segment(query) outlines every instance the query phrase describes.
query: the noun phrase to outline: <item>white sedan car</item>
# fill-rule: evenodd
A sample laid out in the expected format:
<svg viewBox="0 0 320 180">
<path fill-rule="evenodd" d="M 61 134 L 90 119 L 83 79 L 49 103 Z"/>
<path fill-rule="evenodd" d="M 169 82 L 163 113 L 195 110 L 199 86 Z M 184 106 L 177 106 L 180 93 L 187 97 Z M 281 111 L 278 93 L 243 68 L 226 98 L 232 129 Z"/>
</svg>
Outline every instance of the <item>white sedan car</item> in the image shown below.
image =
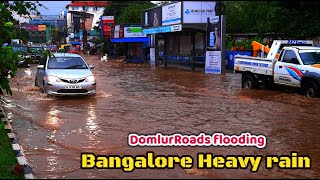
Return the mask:
<svg viewBox="0 0 320 180">
<path fill-rule="evenodd" d="M 96 95 L 96 84 L 95 79 L 91 71 L 95 67 L 92 65 L 88 65 L 85 61 L 80 55 L 71 53 L 53 53 L 53 56 L 39 62 L 39 65 L 37 66 L 37 70 L 35 82 L 35 86 L 39 86 L 43 92 L 49 95 Z"/>
</svg>

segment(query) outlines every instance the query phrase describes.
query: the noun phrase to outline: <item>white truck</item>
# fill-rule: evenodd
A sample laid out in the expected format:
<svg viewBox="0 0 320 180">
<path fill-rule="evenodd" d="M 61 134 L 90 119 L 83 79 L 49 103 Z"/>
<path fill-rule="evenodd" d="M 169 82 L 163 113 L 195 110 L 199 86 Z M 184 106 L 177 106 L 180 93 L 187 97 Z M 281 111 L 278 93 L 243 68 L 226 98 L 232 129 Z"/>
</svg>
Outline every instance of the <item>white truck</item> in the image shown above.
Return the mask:
<svg viewBox="0 0 320 180">
<path fill-rule="evenodd" d="M 242 88 L 249 88 L 251 89 L 263 87 L 269 87 L 275 85 L 280 85 L 298 88 L 305 96 L 312 98 L 320 95 L 320 47 L 314 47 L 312 41 L 296 40 L 275 40 L 272 45 L 267 57 L 255 57 L 240 55 L 235 55 L 234 69 L 235 73 L 242 73 Z M 280 56 L 279 55 L 279 49 L 281 49 Z M 279 59 L 275 58 L 279 56 Z"/>
</svg>

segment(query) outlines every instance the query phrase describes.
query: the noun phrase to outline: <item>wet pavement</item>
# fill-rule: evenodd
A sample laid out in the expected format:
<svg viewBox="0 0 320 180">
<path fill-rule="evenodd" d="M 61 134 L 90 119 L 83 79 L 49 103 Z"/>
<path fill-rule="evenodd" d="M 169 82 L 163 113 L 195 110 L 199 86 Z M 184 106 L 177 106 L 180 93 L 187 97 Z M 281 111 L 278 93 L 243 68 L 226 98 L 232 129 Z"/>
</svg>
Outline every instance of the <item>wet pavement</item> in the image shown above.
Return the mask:
<svg viewBox="0 0 320 180">
<path fill-rule="evenodd" d="M 320 170 L 320 117 L 320 99 L 308 99 L 296 93 L 271 90 L 253 90 L 241 89 L 240 74 L 210 75 L 200 72 L 195 72 L 174 68 L 154 68 L 147 64 L 130 64 L 115 60 L 106 62 L 102 62 L 95 56 L 86 59 L 88 63 L 95 65 L 94 73 L 97 83 L 97 95 L 93 97 L 78 97 L 74 98 L 54 97 L 49 97 L 41 93 L 37 87 L 33 86 L 36 65 L 32 65 L 30 74 L 27 68 L 20 69 L 15 78 L 11 79 L 11 84 L 13 91 L 13 97 L 5 96 L 4 109 L 14 115 L 12 124 L 17 137 L 37 178 L 193 178 L 319 178 Z M 179 167 L 172 169 L 137 169 L 130 173 L 124 172 L 120 169 L 80 169 L 80 152 L 91 152 L 97 155 L 145 155 L 147 151 L 153 151 L 157 155 L 191 155 L 196 159 L 197 153 L 201 152 L 224 156 L 229 155 L 290 155 L 290 151 L 295 151 L 302 155 L 308 155 L 312 161 L 312 169 L 283 170 L 276 167 L 266 170 L 263 159 L 258 172 L 250 172 L 250 168 L 246 169 L 197 169 L 196 166 L 190 170 L 186 170 Z M 267 138 L 267 146 L 263 149 L 251 147 L 128 147 L 127 137 L 130 132 L 141 134 L 155 134 L 160 131 L 163 135 L 176 133 L 197 135 L 202 132 L 209 134 L 220 132 L 227 134 L 240 134 L 245 131 L 255 135 L 264 134 Z"/>
</svg>

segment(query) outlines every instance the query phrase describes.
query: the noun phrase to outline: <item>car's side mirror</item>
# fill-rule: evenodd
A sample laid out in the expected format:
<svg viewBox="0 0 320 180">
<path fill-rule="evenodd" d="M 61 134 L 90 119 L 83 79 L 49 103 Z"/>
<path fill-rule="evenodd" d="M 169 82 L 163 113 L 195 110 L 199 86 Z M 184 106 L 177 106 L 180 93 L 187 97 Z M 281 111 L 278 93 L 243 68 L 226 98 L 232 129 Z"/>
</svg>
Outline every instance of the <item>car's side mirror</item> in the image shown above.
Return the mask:
<svg viewBox="0 0 320 180">
<path fill-rule="evenodd" d="M 90 64 L 89 67 L 90 69 L 94 69 L 94 65 Z"/>
<path fill-rule="evenodd" d="M 37 69 L 42 69 L 43 70 L 44 69 L 44 65 L 39 65 L 38 64 Z"/>
</svg>

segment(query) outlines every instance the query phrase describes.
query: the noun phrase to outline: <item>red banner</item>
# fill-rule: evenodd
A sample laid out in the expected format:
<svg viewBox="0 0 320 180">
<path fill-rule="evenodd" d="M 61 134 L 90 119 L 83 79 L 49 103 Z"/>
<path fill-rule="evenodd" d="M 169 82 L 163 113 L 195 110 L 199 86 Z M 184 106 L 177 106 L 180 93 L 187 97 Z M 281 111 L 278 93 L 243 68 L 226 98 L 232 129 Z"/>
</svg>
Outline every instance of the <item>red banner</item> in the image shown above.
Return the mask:
<svg viewBox="0 0 320 180">
<path fill-rule="evenodd" d="M 102 24 L 103 34 L 104 38 L 110 38 L 111 27 L 114 26 L 114 17 L 112 16 L 102 16 Z"/>
<path fill-rule="evenodd" d="M 25 29 L 27 31 L 39 31 L 38 25 L 25 24 L 21 24 L 20 27 L 21 29 Z"/>
</svg>

